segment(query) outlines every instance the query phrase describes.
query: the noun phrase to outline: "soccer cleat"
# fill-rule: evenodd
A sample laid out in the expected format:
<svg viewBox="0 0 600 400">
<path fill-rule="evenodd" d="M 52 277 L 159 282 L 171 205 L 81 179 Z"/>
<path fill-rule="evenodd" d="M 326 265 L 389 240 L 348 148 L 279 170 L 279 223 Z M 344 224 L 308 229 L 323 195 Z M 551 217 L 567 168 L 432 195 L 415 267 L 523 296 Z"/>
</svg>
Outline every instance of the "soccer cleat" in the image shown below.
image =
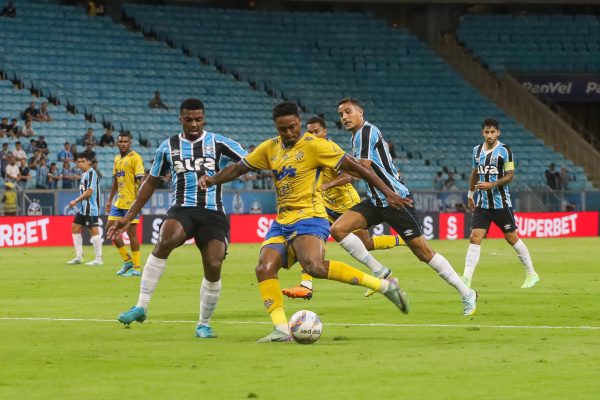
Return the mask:
<svg viewBox="0 0 600 400">
<path fill-rule="evenodd" d="M 532 274 L 526 274 L 526 278 L 521 286 L 521 288 L 531 288 L 537 284 L 540 280 L 539 276 L 536 272 Z"/>
<path fill-rule="evenodd" d="M 128 277 L 137 276 L 141 276 L 141 270 L 138 268 L 131 268 L 124 274 L 121 276 Z"/>
<path fill-rule="evenodd" d="M 386 267 L 383 274 L 375 275 L 377 277 L 383 279 L 388 278 L 391 274 L 391 270 L 390 270 L 387 268 Z M 377 292 L 371 289 L 367 289 L 364 294 L 364 297 L 370 297 Z"/>
<path fill-rule="evenodd" d="M 471 278 L 468 277 L 463 275 L 461 278 L 461 279 L 465 284 L 466 286 L 470 288 L 471 286 Z"/>
<path fill-rule="evenodd" d="M 132 261 L 125 261 L 127 262 L 123 262 L 122 268 L 115 274 L 118 275 L 120 276 L 123 275 L 134 267 Z"/>
<path fill-rule="evenodd" d="M 90 266 L 98 266 L 103 265 L 103 261 L 101 260 L 95 260 L 85 263 L 85 265 Z"/>
<path fill-rule="evenodd" d="M 407 314 L 409 313 L 409 301 L 405 293 L 401 290 L 397 278 L 389 277 L 385 278 L 389 283 L 389 287 L 383 294 L 391 301 L 400 309 L 402 313 Z"/>
<path fill-rule="evenodd" d="M 129 310 L 122 313 L 118 316 L 118 321 L 126 325 L 128 325 L 135 321 L 141 323 L 143 323 L 146 319 L 146 311 L 140 307 L 134 306 Z"/>
<path fill-rule="evenodd" d="M 462 300 L 464 311 L 463 315 L 466 316 L 474 315 L 476 312 L 476 308 L 478 296 L 478 294 L 475 290 L 471 289 L 471 293 L 463 297 L 462 296 Z"/>
<path fill-rule="evenodd" d="M 83 263 L 84 262 L 83 258 L 79 258 L 77 257 L 67 262 L 66 264 L 70 265 L 74 265 Z"/>
<path fill-rule="evenodd" d="M 281 331 L 277 329 L 275 329 L 275 330 L 266 336 L 257 340 L 257 343 L 261 343 L 282 342 L 288 342 L 292 341 L 292 337 L 287 333 Z"/>
<path fill-rule="evenodd" d="M 196 328 L 196 337 L 199 338 L 216 338 L 217 336 L 211 327 L 206 325 L 198 325 Z"/>
<path fill-rule="evenodd" d="M 300 298 L 304 299 L 309 300 L 312 298 L 312 289 L 310 289 L 306 287 L 301 285 L 294 286 L 296 287 L 282 289 L 282 293 L 286 296 L 290 298 Z"/>
</svg>

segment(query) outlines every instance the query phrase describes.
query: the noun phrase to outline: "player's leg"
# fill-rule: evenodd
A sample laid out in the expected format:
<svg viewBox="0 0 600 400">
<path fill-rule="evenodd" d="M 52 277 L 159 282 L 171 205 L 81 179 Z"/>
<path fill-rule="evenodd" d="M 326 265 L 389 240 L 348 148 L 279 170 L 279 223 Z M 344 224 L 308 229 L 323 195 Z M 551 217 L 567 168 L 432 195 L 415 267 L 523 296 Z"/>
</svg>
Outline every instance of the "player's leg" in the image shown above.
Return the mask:
<svg viewBox="0 0 600 400">
<path fill-rule="evenodd" d="M 131 257 L 127 250 L 121 237 L 119 237 L 112 240 L 112 244 L 114 245 L 123 261 L 123 264 L 121 268 L 116 274 L 118 275 L 122 275 L 130 269 L 131 269 L 133 265 L 131 261 Z M 115 222 L 119 217 L 112 215 L 114 207 L 111 210 L 111 215 L 109 215 L 107 223 L 105 230 L 107 231 L 113 226 Z"/>
<path fill-rule="evenodd" d="M 166 268 L 167 258 L 174 249 L 180 246 L 186 241 L 189 236 L 184 227 L 184 223 L 190 232 L 193 230 L 193 222 L 182 213 L 180 208 L 178 212 L 170 213 L 161 225 L 157 242 L 152 252 L 148 257 L 142 273 L 139 296 L 137 304 L 127 311 L 118 316 L 118 320 L 123 324 L 128 325 L 133 321 L 142 322 L 146 319 L 148 306 L 157 284 Z"/>
<path fill-rule="evenodd" d="M 359 285 L 383 294 L 389 299 L 404 313 L 408 313 L 409 309 L 408 300 L 405 294 L 401 291 L 397 279 L 390 277 L 383 279 L 366 274 L 359 270 L 349 265 L 339 261 L 329 260 L 324 260 L 325 249 L 323 236 L 308 234 L 303 234 L 294 239 L 292 245 L 298 257 L 298 261 L 303 268 L 315 278 L 328 279 L 352 285 Z"/>
<path fill-rule="evenodd" d="M 95 255 L 95 259 L 85 264 L 91 266 L 96 266 L 103 265 L 102 248 L 103 240 L 99 233 L 98 222 L 98 217 L 88 217 L 89 221 L 89 226 L 88 226 L 91 236 L 90 241 L 93 246 L 94 251 Z"/>
<path fill-rule="evenodd" d="M 365 230 L 361 230 L 353 232 L 364 244 L 367 250 L 371 251 L 372 250 L 390 249 L 398 246 L 406 246 L 406 244 L 400 235 L 387 235 L 371 236 L 368 230 L 364 229 Z"/>
<path fill-rule="evenodd" d="M 492 220 L 491 219 L 490 211 L 477 207 L 476 207 L 472 215 L 470 241 L 465 258 L 465 264 L 462 279 L 465 284 L 470 287 L 472 282 L 473 275 L 480 258 L 481 244 L 488 230 Z"/>
<path fill-rule="evenodd" d="M 540 279 L 533 266 L 529 251 L 524 242 L 519 238 L 516 223 L 511 209 L 505 207 L 502 211 L 498 210 L 497 217 L 494 221 L 500 228 L 503 231 L 505 239 L 513 248 L 516 252 L 523 266 L 525 273 L 525 279 L 520 288 L 530 288 L 536 285 Z"/>
<path fill-rule="evenodd" d="M 134 219 L 131 224 L 128 228 L 127 231 L 130 243 L 131 253 L 130 262 L 126 264 L 130 266 L 128 269 L 125 262 L 120 272 L 124 270 L 122 275 L 126 277 L 141 276 L 140 244 L 137 234 L 139 219 Z"/>
<path fill-rule="evenodd" d="M 75 258 L 67 262 L 67 264 L 72 265 L 79 264 L 83 262 L 83 239 L 81 234 L 82 230 L 82 225 L 83 227 L 82 221 L 79 221 L 78 217 L 84 217 L 77 214 L 73 223 L 72 224 L 72 233 L 73 243 L 75 251 Z"/>
</svg>

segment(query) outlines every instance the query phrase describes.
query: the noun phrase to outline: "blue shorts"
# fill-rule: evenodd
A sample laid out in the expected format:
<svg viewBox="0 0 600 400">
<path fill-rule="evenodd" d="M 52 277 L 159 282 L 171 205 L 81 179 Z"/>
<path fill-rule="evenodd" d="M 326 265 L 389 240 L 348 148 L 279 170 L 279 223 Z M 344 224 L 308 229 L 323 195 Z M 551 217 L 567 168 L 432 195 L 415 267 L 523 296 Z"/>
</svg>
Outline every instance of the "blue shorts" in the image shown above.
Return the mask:
<svg viewBox="0 0 600 400">
<path fill-rule="evenodd" d="M 109 215 L 108 220 L 117 220 L 125 216 L 129 210 L 128 209 L 124 209 L 118 208 L 112 204 Z M 140 215 L 138 212 L 138 215 L 132 220 L 132 224 L 136 224 L 139 223 L 139 219 Z"/>
</svg>

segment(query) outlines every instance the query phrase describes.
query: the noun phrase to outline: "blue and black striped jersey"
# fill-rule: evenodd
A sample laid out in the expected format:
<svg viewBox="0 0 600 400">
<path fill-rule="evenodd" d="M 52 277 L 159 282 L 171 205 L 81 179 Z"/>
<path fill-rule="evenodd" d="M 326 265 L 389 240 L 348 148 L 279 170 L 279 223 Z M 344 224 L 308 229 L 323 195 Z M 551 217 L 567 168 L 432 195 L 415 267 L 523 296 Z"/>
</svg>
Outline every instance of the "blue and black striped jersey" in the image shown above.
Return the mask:
<svg viewBox="0 0 600 400">
<path fill-rule="evenodd" d="M 99 212 L 100 196 L 98 174 L 92 167 L 89 170 L 82 174 L 79 187 L 80 194 L 82 194 L 89 189 L 93 189 L 93 194 L 89 198 L 84 200 L 79 203 L 78 213 L 85 216 L 99 216 Z"/>
<path fill-rule="evenodd" d="M 477 170 L 479 182 L 496 182 L 501 178 L 509 171 L 514 170 L 513 154 L 510 148 L 504 144 L 498 141 L 495 147 L 491 150 L 485 150 L 485 142 L 473 148 L 472 167 Z M 486 191 L 478 191 L 479 195 L 477 201 L 477 206 L 485 209 L 493 209 L 510 208 L 512 205 L 509 186 L 504 185 L 495 187 Z"/>
<path fill-rule="evenodd" d="M 222 203 L 221 185 L 212 186 L 205 190 L 201 190 L 198 186 L 199 177 L 205 173 L 209 176 L 213 176 L 220 171 L 220 162 L 224 155 L 236 162 L 247 154 L 240 144 L 219 134 L 203 131 L 201 137 L 192 142 L 184 138 L 183 133 L 170 137 L 161 143 L 156 152 L 153 164 L 149 174 L 156 177 L 165 176 L 170 170 L 173 189 L 170 206 L 197 207 L 213 210 L 224 211 Z"/>
<path fill-rule="evenodd" d="M 407 197 L 410 193 L 407 187 L 403 185 L 400 181 L 397 170 L 394 165 L 387 144 L 378 128 L 370 123 L 365 121 L 364 125 L 352 136 L 352 154 L 354 158 L 370 160 L 372 169 L 384 183 L 402 197 Z M 369 184 L 367 194 L 373 205 L 380 207 L 387 207 L 388 203 L 384 194 L 379 190 Z"/>
</svg>

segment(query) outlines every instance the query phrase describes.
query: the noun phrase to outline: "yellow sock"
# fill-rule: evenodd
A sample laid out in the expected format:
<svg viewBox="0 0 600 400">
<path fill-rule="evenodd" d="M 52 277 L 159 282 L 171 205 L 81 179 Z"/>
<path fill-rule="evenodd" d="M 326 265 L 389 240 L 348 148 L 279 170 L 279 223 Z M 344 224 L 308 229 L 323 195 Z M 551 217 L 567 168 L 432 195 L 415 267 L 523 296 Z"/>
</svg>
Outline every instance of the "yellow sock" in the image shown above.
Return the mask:
<svg viewBox="0 0 600 400">
<path fill-rule="evenodd" d="M 131 253 L 131 257 L 134 268 L 140 268 L 140 261 L 141 255 L 139 250 L 137 251 L 132 251 Z"/>
<path fill-rule="evenodd" d="M 302 281 L 311 281 L 313 280 L 312 276 L 308 274 L 303 271 L 301 277 Z"/>
<path fill-rule="evenodd" d="M 117 249 L 122 258 L 124 262 L 130 261 L 131 259 L 130 255 L 128 254 L 126 246 L 121 246 L 123 247 L 118 247 Z"/>
<path fill-rule="evenodd" d="M 329 260 L 329 267 L 327 279 L 355 285 L 359 285 L 371 289 L 375 291 L 379 291 L 381 284 L 381 280 L 373 276 L 367 274 L 342 262 Z"/>
<path fill-rule="evenodd" d="M 265 307 L 275 327 L 281 331 L 288 332 L 288 323 L 283 306 L 283 293 L 282 295 L 280 284 L 278 279 L 269 279 L 259 283 L 259 291 Z"/>
<path fill-rule="evenodd" d="M 380 236 L 375 236 L 372 238 L 374 245 L 374 250 L 383 249 L 388 249 L 392 248 L 396 246 L 400 246 L 405 245 L 405 243 L 402 238 L 398 235 L 384 235 Z"/>
</svg>

